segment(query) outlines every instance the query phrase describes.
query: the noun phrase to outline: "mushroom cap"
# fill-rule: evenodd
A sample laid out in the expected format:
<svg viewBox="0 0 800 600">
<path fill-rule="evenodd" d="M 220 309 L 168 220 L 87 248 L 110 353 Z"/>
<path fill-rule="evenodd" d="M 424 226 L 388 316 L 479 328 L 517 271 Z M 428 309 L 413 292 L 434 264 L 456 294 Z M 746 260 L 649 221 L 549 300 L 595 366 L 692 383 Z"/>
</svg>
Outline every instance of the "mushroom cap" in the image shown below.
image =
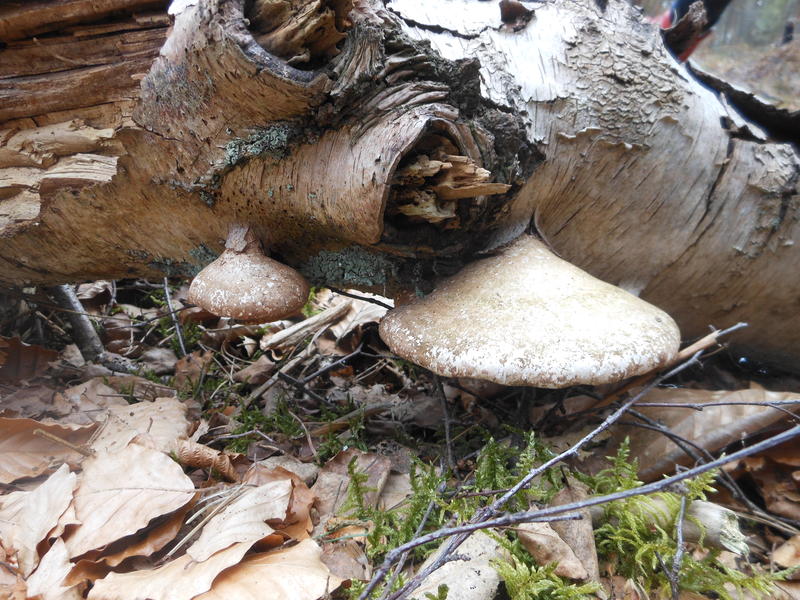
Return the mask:
<svg viewBox="0 0 800 600">
<path fill-rule="evenodd" d="M 305 279 L 294 269 L 265 256 L 260 249 L 252 247 L 242 253 L 228 247 L 218 258 L 203 269 L 191 283 L 187 300 L 219 316 L 227 316 L 246 321 L 268 322 L 277 320 L 296 314 L 307 302 L 310 288 Z"/>
<path fill-rule="evenodd" d="M 553 388 L 613 382 L 658 368 L 676 355 L 681 337 L 677 325 L 666 313 L 625 291 L 595 278 L 556 256 L 540 240 L 524 234 L 499 253 L 472 263 L 437 287 L 433 293 L 389 312 L 380 323 L 380 335 L 393 352 L 440 375 L 451 377 L 474 377 L 508 385 L 525 385 Z"/>
</svg>

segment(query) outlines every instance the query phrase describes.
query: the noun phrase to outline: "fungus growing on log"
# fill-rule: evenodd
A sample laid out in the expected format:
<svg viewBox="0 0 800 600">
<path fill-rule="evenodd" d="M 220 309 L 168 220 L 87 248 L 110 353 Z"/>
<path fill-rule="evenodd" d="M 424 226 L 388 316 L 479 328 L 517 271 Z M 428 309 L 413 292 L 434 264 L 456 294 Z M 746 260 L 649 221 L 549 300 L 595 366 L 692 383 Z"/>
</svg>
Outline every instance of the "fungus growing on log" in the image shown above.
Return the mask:
<svg viewBox="0 0 800 600">
<path fill-rule="evenodd" d="M 527 385 L 552 388 L 613 382 L 658 368 L 672 358 L 678 350 L 680 335 L 677 325 L 666 313 L 620 289 L 597 279 L 554 255 L 542 242 L 532 236 L 523 235 L 507 247 L 488 257 L 476 261 L 442 283 L 432 294 L 391 311 L 381 322 L 380 334 L 392 351 L 443 376 L 480 378 L 508 385 Z"/>
<path fill-rule="evenodd" d="M 197 275 L 191 284 L 188 296 L 189 301 L 217 315 L 232 317 L 246 321 L 268 322 L 291 316 L 299 311 L 307 301 L 309 293 L 309 285 L 297 271 L 266 256 L 258 239 L 249 227 L 237 224 L 230 227 L 224 252 Z"/>
</svg>

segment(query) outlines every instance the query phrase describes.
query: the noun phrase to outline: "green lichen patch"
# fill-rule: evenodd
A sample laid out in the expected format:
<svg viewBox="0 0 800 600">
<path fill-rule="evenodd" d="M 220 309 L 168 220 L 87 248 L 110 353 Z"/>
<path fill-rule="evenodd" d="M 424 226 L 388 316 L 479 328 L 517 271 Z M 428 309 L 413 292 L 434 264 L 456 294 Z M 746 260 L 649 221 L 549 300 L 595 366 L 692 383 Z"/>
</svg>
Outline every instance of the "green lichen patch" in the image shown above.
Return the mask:
<svg viewBox="0 0 800 600">
<path fill-rule="evenodd" d="M 300 269 L 301 273 L 308 278 L 312 284 L 363 287 L 383 286 L 397 273 L 397 265 L 385 255 L 368 251 L 362 247 L 352 246 L 338 251 L 330 251 L 324 250 L 308 260 Z"/>
<path fill-rule="evenodd" d="M 217 258 L 219 254 L 210 248 L 206 244 L 202 243 L 196 247 L 189 250 L 189 254 L 199 266 L 200 269 Z"/>
<path fill-rule="evenodd" d="M 292 142 L 298 138 L 301 130 L 295 123 L 281 122 L 265 127 L 252 130 L 249 136 L 245 138 L 237 138 L 230 141 L 225 147 L 225 165 L 231 167 L 246 158 L 267 155 L 279 159 L 284 158 L 288 153 L 288 149 Z"/>
</svg>

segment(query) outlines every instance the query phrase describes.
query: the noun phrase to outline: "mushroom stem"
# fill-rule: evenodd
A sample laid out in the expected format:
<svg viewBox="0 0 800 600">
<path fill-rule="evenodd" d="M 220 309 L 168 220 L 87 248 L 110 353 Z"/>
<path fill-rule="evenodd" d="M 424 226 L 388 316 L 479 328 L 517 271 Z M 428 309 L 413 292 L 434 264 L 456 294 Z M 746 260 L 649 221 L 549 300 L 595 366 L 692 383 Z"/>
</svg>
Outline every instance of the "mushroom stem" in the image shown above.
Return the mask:
<svg viewBox="0 0 800 600">
<path fill-rule="evenodd" d="M 309 295 L 309 285 L 297 271 L 270 258 L 265 255 L 260 241 L 251 228 L 245 224 L 235 223 L 230 225 L 224 252 L 197 275 L 190 286 L 188 297 L 189 301 L 215 314 L 247 321 L 269 322 L 296 314 L 304 305 Z"/>
</svg>

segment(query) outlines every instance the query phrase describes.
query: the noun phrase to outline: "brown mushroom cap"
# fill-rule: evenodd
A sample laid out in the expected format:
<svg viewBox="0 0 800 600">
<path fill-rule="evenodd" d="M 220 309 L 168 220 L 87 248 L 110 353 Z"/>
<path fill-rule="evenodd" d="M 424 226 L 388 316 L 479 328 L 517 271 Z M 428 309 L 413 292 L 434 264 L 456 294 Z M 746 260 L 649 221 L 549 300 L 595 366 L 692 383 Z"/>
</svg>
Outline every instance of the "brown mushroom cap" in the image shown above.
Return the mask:
<svg viewBox="0 0 800 600">
<path fill-rule="evenodd" d="M 676 355 L 680 340 L 679 328 L 666 313 L 621 289 L 601 281 L 556 256 L 538 239 L 524 234 L 497 254 L 476 261 L 445 281 L 430 295 L 390 311 L 380 324 L 380 335 L 394 353 L 444 376 L 480 378 L 507 385 L 527 385 L 552 388 L 613 382 L 657 368 Z"/>
<path fill-rule="evenodd" d="M 225 250 L 218 258 L 203 269 L 191 283 L 187 300 L 219 316 L 227 316 L 246 321 L 268 322 L 291 316 L 299 311 L 307 301 L 309 293 L 309 284 L 297 271 L 264 255 L 260 243 L 249 228 L 236 225 L 231 227 Z"/>
</svg>

